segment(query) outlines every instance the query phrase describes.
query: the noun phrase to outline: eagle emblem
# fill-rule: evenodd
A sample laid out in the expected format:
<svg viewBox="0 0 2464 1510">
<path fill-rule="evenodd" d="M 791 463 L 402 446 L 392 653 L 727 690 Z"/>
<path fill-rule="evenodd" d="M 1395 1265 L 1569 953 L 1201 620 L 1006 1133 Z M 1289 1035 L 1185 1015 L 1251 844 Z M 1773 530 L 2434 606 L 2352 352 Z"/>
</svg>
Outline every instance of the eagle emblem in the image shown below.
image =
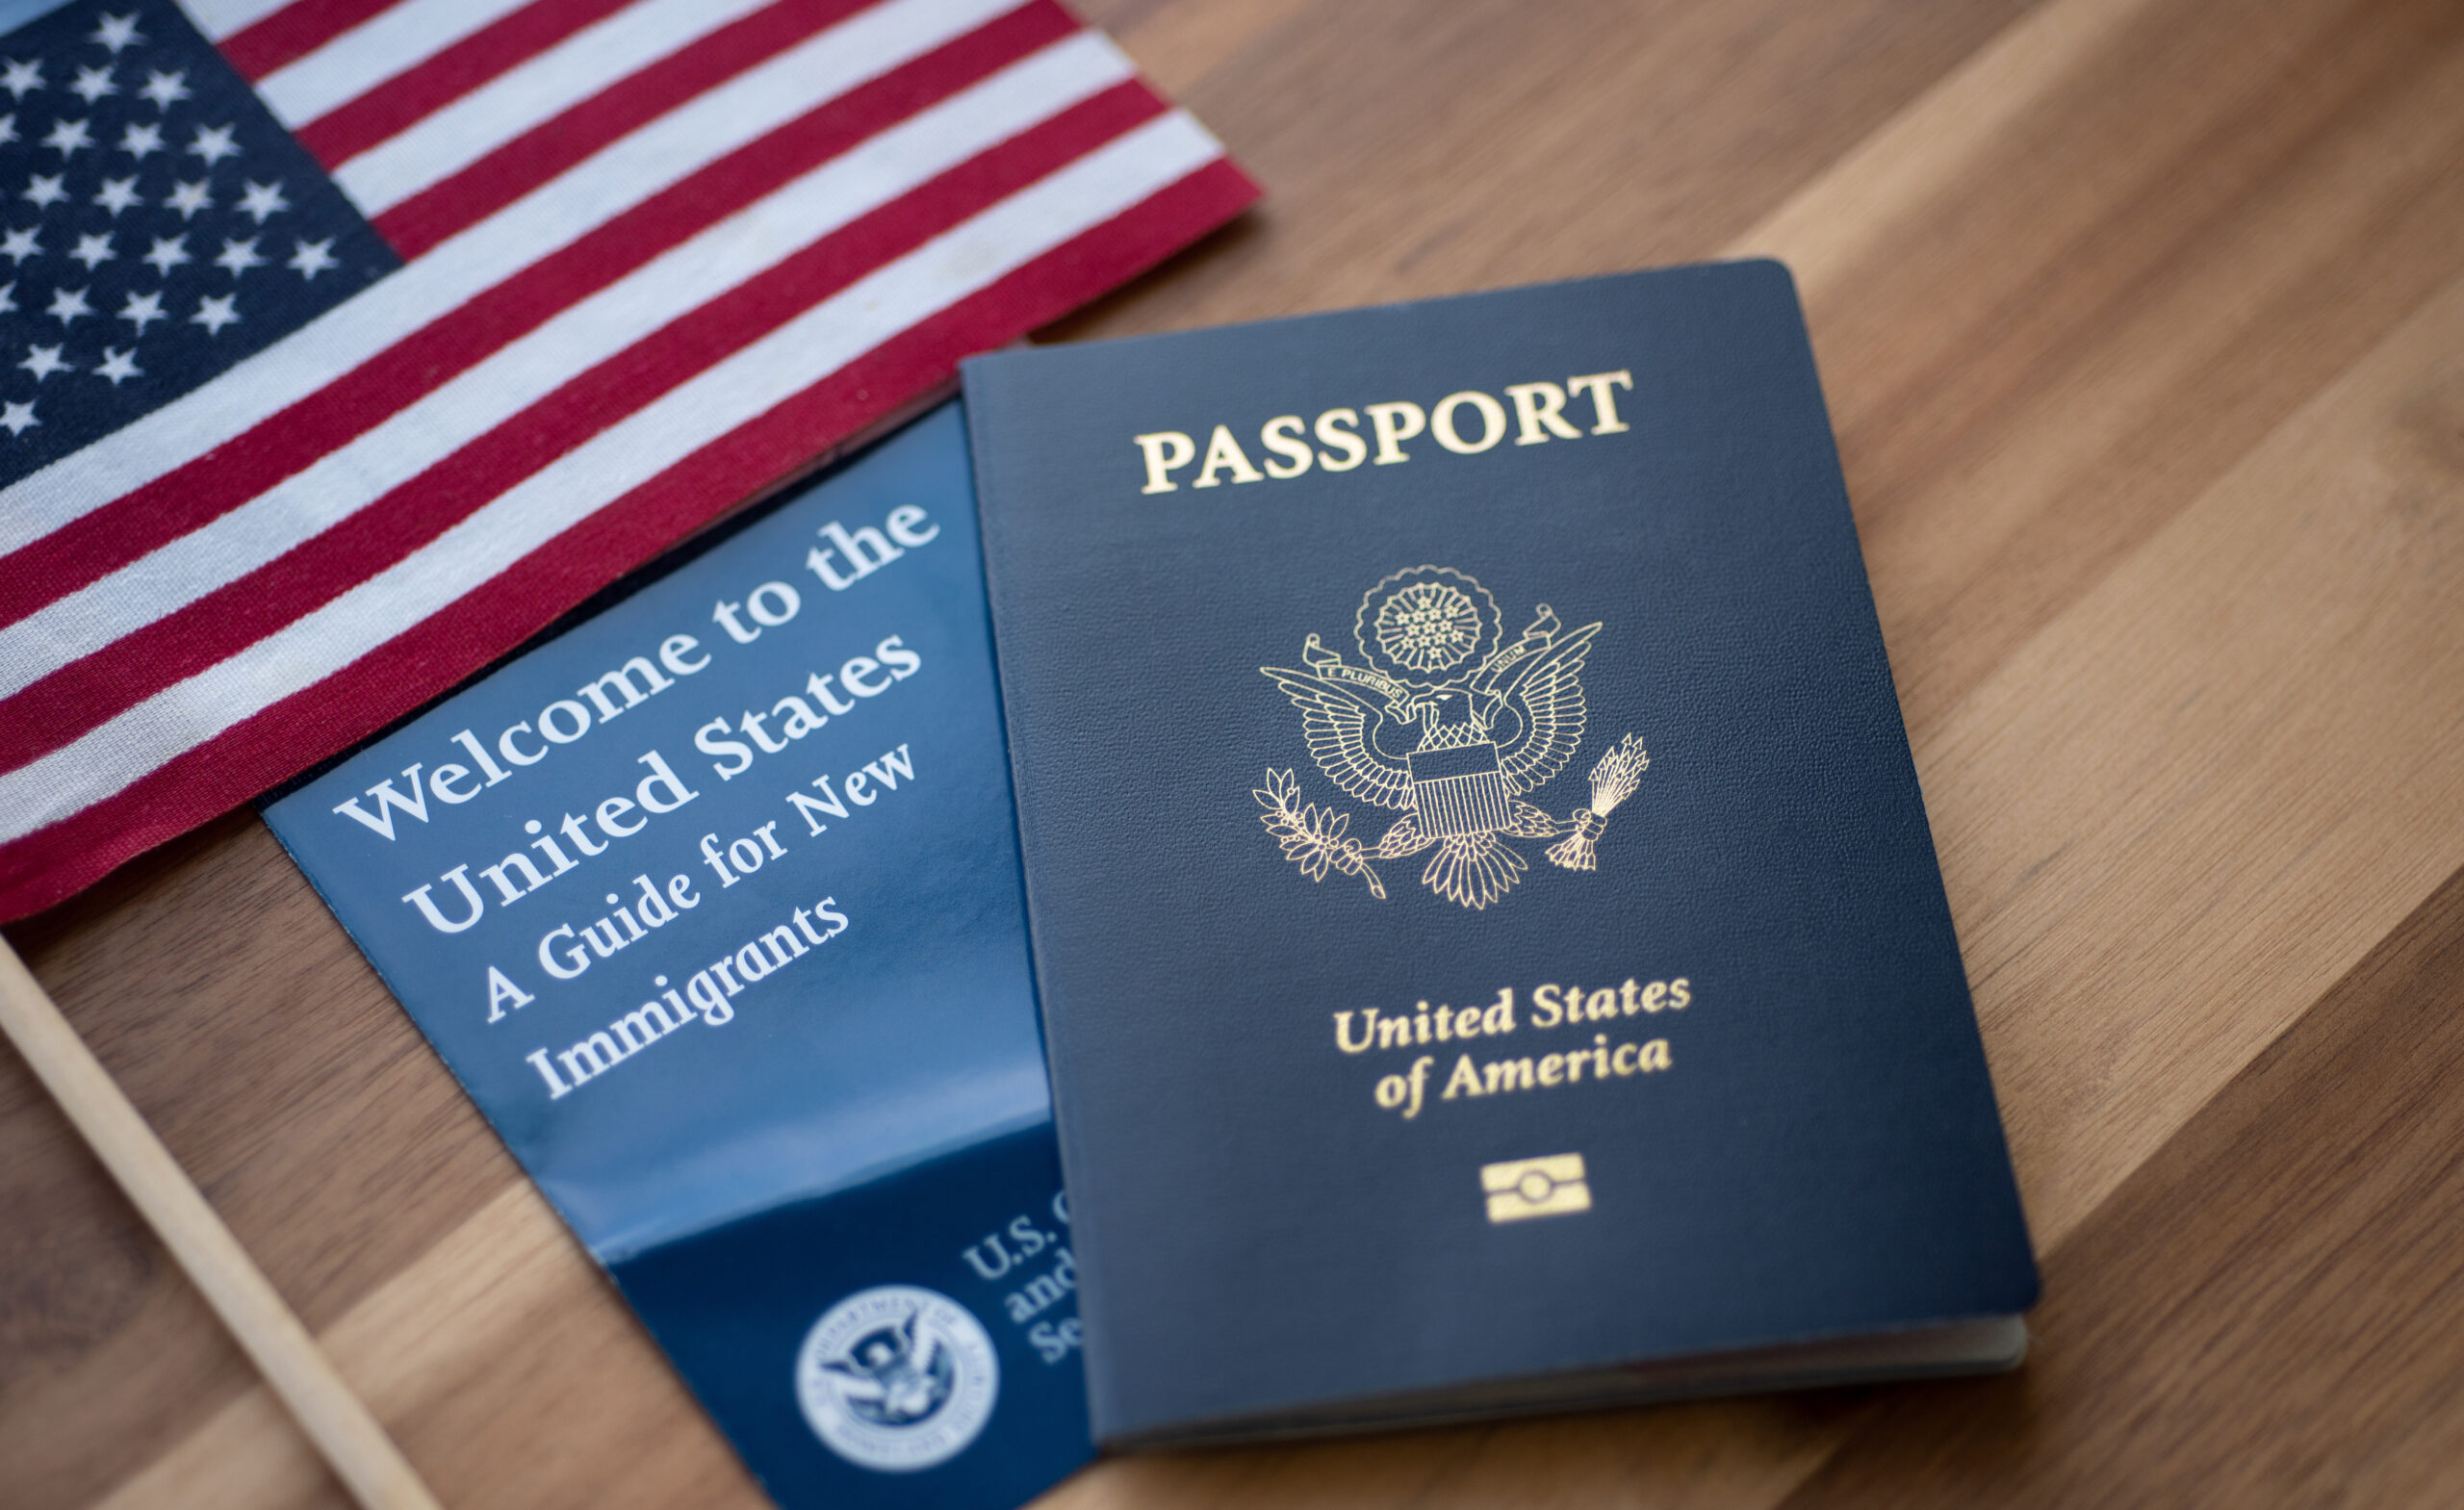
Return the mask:
<svg viewBox="0 0 2464 1510">
<path fill-rule="evenodd" d="M 846 1380 L 844 1404 L 858 1418 L 877 1425 L 909 1426 L 933 1415 L 952 1396 L 957 1372 L 949 1349 L 937 1339 L 917 1338 L 917 1314 L 911 1311 L 902 1321 L 877 1328 L 855 1342 L 842 1356 L 825 1361 L 821 1367 Z"/>
<path fill-rule="evenodd" d="M 1630 731 L 1609 750 L 1590 772 L 1591 802 L 1561 822 L 1526 798 L 1554 778 L 1578 750 L 1586 728 L 1582 670 L 1603 625 L 1567 631 L 1545 602 L 1514 642 L 1504 645 L 1497 602 L 1475 577 L 1451 568 L 1424 565 L 1391 574 L 1363 595 L 1353 633 L 1365 664 L 1352 664 L 1311 632 L 1301 652 L 1305 669 L 1260 667 L 1300 711 L 1309 753 L 1323 774 L 1352 799 L 1402 812 L 1373 848 L 1348 834 L 1348 815 L 1302 801 L 1294 772 L 1270 770 L 1254 796 L 1265 811 L 1260 820 L 1309 878 L 1320 882 L 1330 870 L 1361 878 L 1379 900 L 1386 890 L 1372 862 L 1434 851 L 1420 877 L 1435 893 L 1469 909 L 1483 909 L 1504 897 L 1528 867 L 1506 838 L 1557 839 L 1546 857 L 1566 870 L 1592 871 L 1605 818 L 1634 788 L 1649 757 Z"/>
</svg>

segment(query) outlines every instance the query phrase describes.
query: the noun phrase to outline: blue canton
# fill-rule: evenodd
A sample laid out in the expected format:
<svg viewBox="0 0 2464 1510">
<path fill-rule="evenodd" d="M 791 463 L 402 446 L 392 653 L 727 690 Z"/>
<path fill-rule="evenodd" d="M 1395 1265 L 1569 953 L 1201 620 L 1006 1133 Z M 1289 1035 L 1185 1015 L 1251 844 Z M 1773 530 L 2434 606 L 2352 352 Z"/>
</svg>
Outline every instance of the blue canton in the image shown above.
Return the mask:
<svg viewBox="0 0 2464 1510">
<path fill-rule="evenodd" d="M 295 330 L 401 265 L 392 250 L 180 11 L 161 0 L 64 5 L 0 38 L 0 483 L 13 481 L 170 401 Z"/>
</svg>

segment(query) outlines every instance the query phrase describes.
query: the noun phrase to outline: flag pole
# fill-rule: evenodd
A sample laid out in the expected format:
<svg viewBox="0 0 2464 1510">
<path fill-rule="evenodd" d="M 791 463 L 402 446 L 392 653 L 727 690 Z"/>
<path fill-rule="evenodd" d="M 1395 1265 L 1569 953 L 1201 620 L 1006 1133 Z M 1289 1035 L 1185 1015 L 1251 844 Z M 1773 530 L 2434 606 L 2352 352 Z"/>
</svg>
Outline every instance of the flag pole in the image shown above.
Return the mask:
<svg viewBox="0 0 2464 1510">
<path fill-rule="evenodd" d="M 0 936 L 0 1027 L 16 1047 L 364 1510 L 438 1510 L 437 1502 L 399 1450 L 107 1072 L 75 1033 L 5 938 Z"/>
</svg>

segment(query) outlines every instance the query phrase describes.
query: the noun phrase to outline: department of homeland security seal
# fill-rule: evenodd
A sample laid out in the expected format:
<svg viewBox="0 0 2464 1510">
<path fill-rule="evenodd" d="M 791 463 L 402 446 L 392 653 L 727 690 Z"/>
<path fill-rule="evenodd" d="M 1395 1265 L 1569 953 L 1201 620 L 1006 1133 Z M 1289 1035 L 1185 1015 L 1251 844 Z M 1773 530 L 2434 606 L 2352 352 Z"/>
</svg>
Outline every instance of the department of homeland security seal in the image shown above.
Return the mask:
<svg viewBox="0 0 2464 1510">
<path fill-rule="evenodd" d="M 934 1467 L 955 1456 L 978 1436 L 993 1412 L 1000 1382 L 997 1356 L 988 1334 L 969 1311 L 940 1293 L 918 1287 L 895 1285 L 865 1290 L 841 1299 L 817 1320 L 803 1343 L 795 1369 L 796 1395 L 808 1421 L 825 1445 L 851 1463 L 880 1472 L 912 1472 Z"/>
</svg>

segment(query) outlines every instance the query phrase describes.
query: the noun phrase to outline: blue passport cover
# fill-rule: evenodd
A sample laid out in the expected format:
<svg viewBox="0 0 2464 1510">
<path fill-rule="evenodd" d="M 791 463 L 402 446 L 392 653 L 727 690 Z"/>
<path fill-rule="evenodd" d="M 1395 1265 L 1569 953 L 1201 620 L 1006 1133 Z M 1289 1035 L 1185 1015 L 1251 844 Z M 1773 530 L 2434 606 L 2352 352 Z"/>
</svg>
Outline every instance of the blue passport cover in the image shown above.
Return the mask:
<svg viewBox="0 0 2464 1510">
<path fill-rule="evenodd" d="M 991 354 L 963 370 L 1039 972 L 1081 1270 L 1096 1436 L 1130 1445 L 1356 1401 L 1403 1400 L 1566 1374 L 2019 1313 L 2039 1285 L 1923 806 L 1800 310 L 1786 269 L 1768 262 L 1690 268 L 1178 335 Z"/>
<path fill-rule="evenodd" d="M 1068 1225 L 1040 1043 L 962 422 L 949 404 L 597 616 L 522 654 L 266 808 L 266 819 L 547 1196 L 610 1275 L 757 1475 L 782 1506 L 1007 1507 L 1023 1501 L 1090 1457 Z"/>
</svg>

